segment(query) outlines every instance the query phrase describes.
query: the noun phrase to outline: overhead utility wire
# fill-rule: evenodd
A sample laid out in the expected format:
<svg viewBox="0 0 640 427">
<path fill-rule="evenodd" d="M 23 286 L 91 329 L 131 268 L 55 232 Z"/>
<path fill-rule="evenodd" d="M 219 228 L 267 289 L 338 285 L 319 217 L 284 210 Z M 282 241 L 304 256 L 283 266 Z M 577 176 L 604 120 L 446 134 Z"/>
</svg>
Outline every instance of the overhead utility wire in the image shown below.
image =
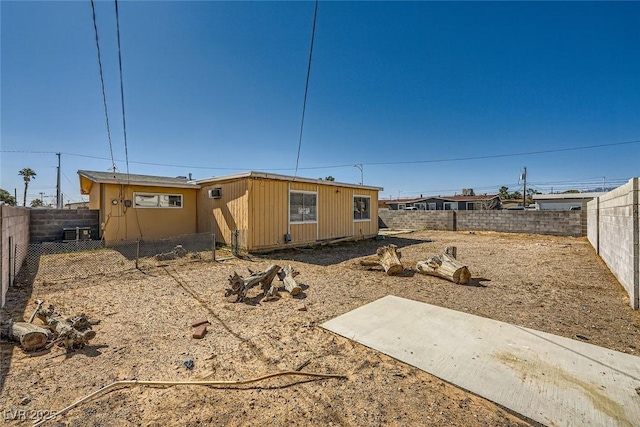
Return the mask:
<svg viewBox="0 0 640 427">
<path fill-rule="evenodd" d="M 128 155 L 127 134 L 126 130 L 125 107 L 123 81 L 121 50 L 120 28 L 119 24 L 118 1 L 114 0 L 115 8 L 116 24 L 117 34 L 118 56 L 119 67 L 120 85 L 121 104 L 122 110 L 123 132 L 124 136 L 124 140 L 125 156 L 126 164 L 127 176 L 129 176 L 129 162 Z"/>
<path fill-rule="evenodd" d="M 625 145 L 640 143 L 640 140 L 632 140 L 623 142 L 564 148 L 532 152 L 490 155 L 474 157 L 458 158 L 440 159 L 413 161 L 374 163 L 361 163 L 364 165 L 392 165 L 412 163 L 438 163 L 484 159 L 512 157 L 540 154 L 545 154 L 557 152 L 573 151 L 596 148 Z M 132 161 L 129 163 L 157 166 L 211 170 L 239 170 L 246 169 L 246 167 L 214 167 L 157 163 L 147 162 Z M 349 164 L 326 166 L 304 167 L 298 168 L 301 170 L 310 170 L 340 168 L 347 167 L 351 168 L 354 164 Z M 1 150 L 2 153 L 50 154 L 56 154 L 56 152 L 48 151 Z M 67 152 L 61 152 L 65 155 L 103 160 L 109 160 L 108 158 Z M 289 171 L 293 168 L 260 168 L 264 171 Z"/>
<path fill-rule="evenodd" d="M 95 35 L 95 39 L 97 51 L 99 70 L 101 85 L 105 118 L 106 120 L 106 124 L 109 147 L 112 166 L 113 171 L 115 174 L 116 167 L 114 159 L 113 152 L 109 120 L 105 88 L 103 70 L 101 58 L 101 52 L 99 42 L 98 32 L 96 18 L 94 0 L 90 0 L 91 4 L 93 23 Z"/>
<path fill-rule="evenodd" d="M 296 160 L 296 164 L 294 176 L 297 176 L 301 147 L 305 115 L 309 83 L 312 60 L 313 49 L 314 43 L 316 22 L 317 18 L 317 13 L 319 0 L 315 0 L 315 4 L 312 31 L 307 72 L 303 104 L 300 130 L 298 147 Z"/>
</svg>

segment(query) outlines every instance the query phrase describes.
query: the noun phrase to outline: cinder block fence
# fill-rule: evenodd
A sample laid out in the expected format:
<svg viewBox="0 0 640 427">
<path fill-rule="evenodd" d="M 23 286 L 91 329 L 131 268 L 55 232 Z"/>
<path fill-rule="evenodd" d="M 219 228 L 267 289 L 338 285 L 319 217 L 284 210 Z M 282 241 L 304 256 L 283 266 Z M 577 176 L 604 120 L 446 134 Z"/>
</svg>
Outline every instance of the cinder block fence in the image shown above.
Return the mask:
<svg viewBox="0 0 640 427">
<path fill-rule="evenodd" d="M 477 211 L 418 211 L 386 210 L 380 209 L 379 214 L 381 227 L 387 227 L 397 229 L 422 229 L 456 231 L 492 231 L 518 233 L 545 234 L 577 237 L 586 235 L 586 230 L 583 224 L 582 217 L 587 212 L 579 211 L 521 211 L 499 210 Z"/>
<path fill-rule="evenodd" d="M 640 308 L 640 253 L 639 178 L 633 178 L 628 183 L 589 202 L 587 206 L 587 237 L 597 252 L 629 294 L 631 306 L 635 309 Z"/>
</svg>

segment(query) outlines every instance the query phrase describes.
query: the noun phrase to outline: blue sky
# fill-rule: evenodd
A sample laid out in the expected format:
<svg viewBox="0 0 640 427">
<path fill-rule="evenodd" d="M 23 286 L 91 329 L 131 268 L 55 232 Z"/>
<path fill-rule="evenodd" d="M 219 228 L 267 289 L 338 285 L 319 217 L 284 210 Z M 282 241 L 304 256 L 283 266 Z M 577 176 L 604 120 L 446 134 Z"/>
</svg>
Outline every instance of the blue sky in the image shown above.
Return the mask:
<svg viewBox="0 0 640 427">
<path fill-rule="evenodd" d="M 316 178 L 331 175 L 341 182 L 359 183 L 361 173 L 353 164 L 364 164 L 364 184 L 385 187 L 382 197 L 456 194 L 466 187 L 493 194 L 504 184 L 512 190 L 522 189 L 518 177 L 527 166 L 529 186 L 544 192 L 619 184 L 640 173 L 640 2 L 319 2 L 298 176 Z M 216 2 L 120 1 L 119 6 L 129 171 L 133 173 L 201 178 L 251 170 L 294 175 L 314 11 L 314 2 Z M 69 200 L 80 200 L 77 169 L 108 170 L 111 166 L 90 2 L 1 2 L 1 187 L 21 197 L 23 182 L 16 172 L 29 166 L 39 174 L 30 184 L 28 200 L 55 194 L 56 152 L 62 152 L 62 191 Z M 114 2 L 98 1 L 96 11 L 114 156 L 119 171 L 126 173 Z"/>
</svg>

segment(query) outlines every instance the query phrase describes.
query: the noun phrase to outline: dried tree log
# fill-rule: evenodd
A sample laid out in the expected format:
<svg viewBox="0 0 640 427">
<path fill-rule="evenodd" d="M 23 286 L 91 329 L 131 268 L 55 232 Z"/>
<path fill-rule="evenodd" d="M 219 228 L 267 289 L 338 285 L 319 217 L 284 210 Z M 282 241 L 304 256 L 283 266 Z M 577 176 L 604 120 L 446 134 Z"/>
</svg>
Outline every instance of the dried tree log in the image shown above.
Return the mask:
<svg viewBox="0 0 640 427">
<path fill-rule="evenodd" d="M 286 290 L 293 296 L 298 295 L 302 291 L 301 288 L 296 281 L 295 277 L 299 275 L 299 272 L 289 265 L 278 272 L 278 277 L 283 283 Z"/>
<path fill-rule="evenodd" d="M 0 328 L 0 334 L 2 337 L 19 343 L 25 351 L 33 351 L 43 349 L 51 338 L 52 334 L 50 330 L 38 326 L 31 323 L 23 322 L 18 322 L 14 323 L 10 321 L 9 323 Z"/>
<path fill-rule="evenodd" d="M 51 304 L 47 309 L 39 309 L 36 316 L 43 322 L 48 325 L 54 333 L 55 339 L 51 344 L 56 342 L 61 343 L 68 349 L 79 348 L 83 347 L 92 339 L 96 336 L 96 332 L 92 330 L 90 320 L 83 314 L 72 317 L 67 317 L 55 312 L 54 308 Z"/>
<path fill-rule="evenodd" d="M 380 259 L 377 255 L 373 255 L 364 258 L 359 261 L 360 266 L 371 267 L 382 267 L 380 263 Z M 396 254 L 398 259 L 400 260 L 402 256 L 402 255 L 401 251 L 396 249 Z"/>
<path fill-rule="evenodd" d="M 384 269 L 387 275 L 394 275 L 402 273 L 405 270 L 399 259 L 397 252 L 397 246 L 392 244 L 389 245 L 378 248 L 376 252 L 379 259 L 379 263 Z"/>
<path fill-rule="evenodd" d="M 273 298 L 277 292 L 277 289 L 272 290 L 271 283 L 280 269 L 280 267 L 274 264 L 267 267 L 264 271 L 258 272 L 254 272 L 249 269 L 250 275 L 246 278 L 239 275 L 235 272 L 232 276 L 229 277 L 231 288 L 226 289 L 225 296 L 237 295 L 236 302 L 243 301 L 249 289 L 250 289 L 261 283 L 264 291 L 265 297 Z"/>
<path fill-rule="evenodd" d="M 452 254 L 456 254 L 456 247 L 448 247 L 442 255 L 438 256 L 433 256 L 425 261 L 417 261 L 416 269 L 419 273 L 441 277 L 458 284 L 467 284 L 470 280 L 471 276 L 468 267 L 459 262 Z"/>
</svg>

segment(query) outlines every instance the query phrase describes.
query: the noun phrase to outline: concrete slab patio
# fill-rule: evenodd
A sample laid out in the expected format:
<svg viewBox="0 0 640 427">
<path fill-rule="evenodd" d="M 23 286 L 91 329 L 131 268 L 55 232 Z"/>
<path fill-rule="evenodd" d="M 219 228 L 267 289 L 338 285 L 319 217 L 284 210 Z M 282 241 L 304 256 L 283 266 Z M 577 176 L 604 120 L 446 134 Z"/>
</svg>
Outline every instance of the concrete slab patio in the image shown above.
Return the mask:
<svg viewBox="0 0 640 427">
<path fill-rule="evenodd" d="M 549 426 L 640 426 L 640 358 L 586 343 L 518 326 L 394 296 L 387 296 L 327 322 L 322 327 L 430 373 L 442 379 L 488 399 L 528 418 Z"/>
</svg>

